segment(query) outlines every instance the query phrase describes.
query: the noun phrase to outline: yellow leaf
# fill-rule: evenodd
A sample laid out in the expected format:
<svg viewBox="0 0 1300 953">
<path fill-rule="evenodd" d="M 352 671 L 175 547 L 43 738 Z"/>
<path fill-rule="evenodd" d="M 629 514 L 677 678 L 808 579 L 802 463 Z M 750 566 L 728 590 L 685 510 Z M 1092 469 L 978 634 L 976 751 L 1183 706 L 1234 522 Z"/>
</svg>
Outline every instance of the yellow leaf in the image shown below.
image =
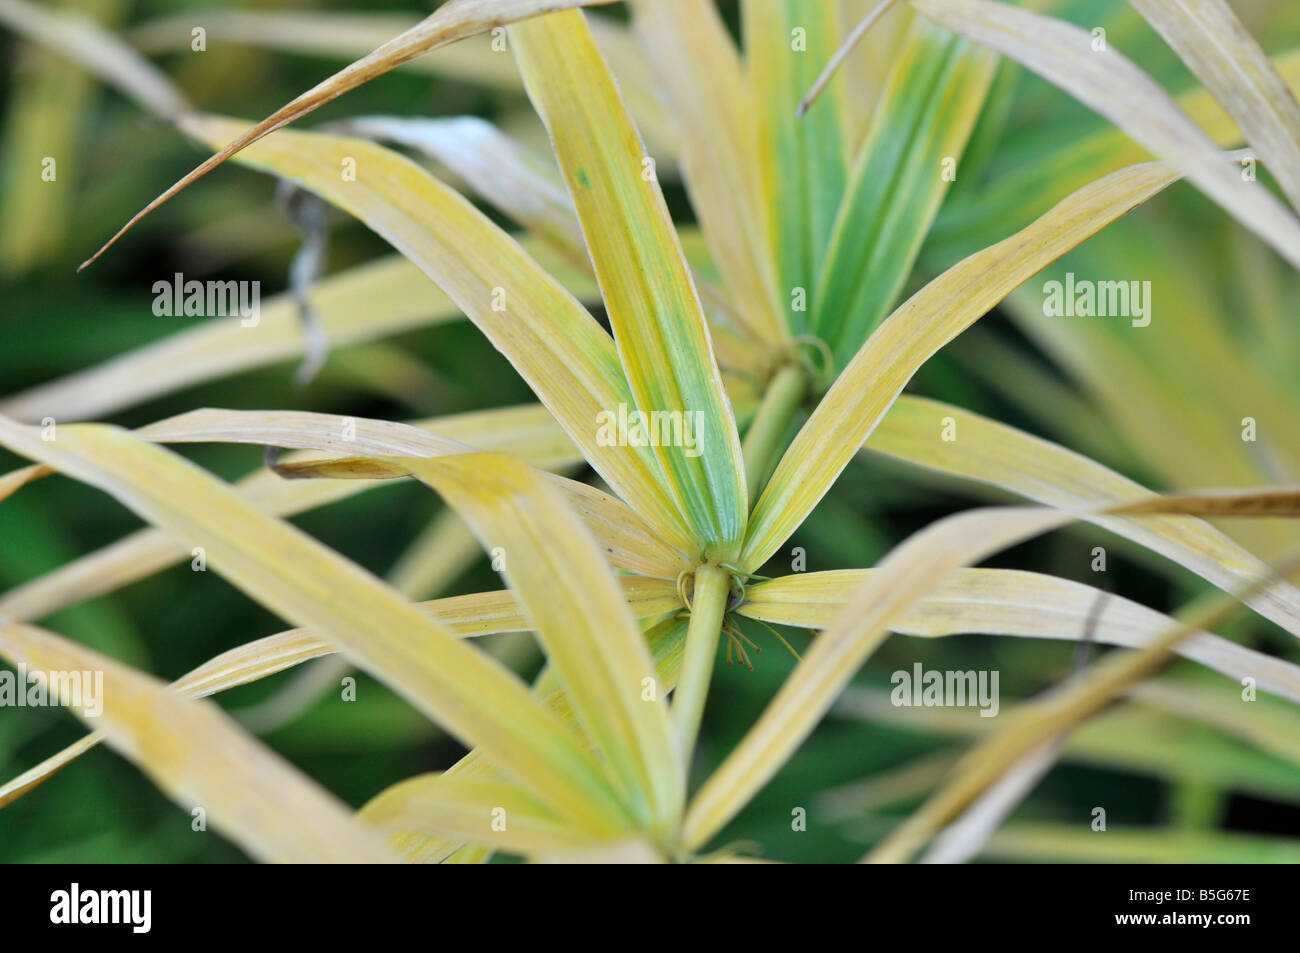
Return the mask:
<svg viewBox="0 0 1300 953">
<path fill-rule="evenodd" d="M 1156 156 L 1168 160 L 1209 197 L 1263 239 L 1295 266 L 1300 268 L 1300 221 L 1257 182 L 1245 182 L 1235 161 L 1223 154 L 1162 88 L 1124 56 L 1082 28 L 1031 11 L 986 0 L 908 0 L 918 12 L 944 26 L 1012 58 L 1064 90 L 1117 125 Z"/>
<path fill-rule="evenodd" d="M 1256 148 L 1294 207 L 1300 207 L 1300 105 L 1280 73 L 1224 0 L 1133 0 L 1133 5 L 1163 37 L 1232 117 L 1250 144 Z"/>
<path fill-rule="evenodd" d="M 905 394 L 898 399 L 863 448 L 951 475 L 984 482 L 1045 505 L 1068 508 L 1148 498 L 1167 514 L 1171 498 L 1154 495 L 1140 485 L 1090 459 L 1065 448 L 955 406 Z M 1188 516 L 1170 515 L 1142 517 L 1130 507 L 1122 518 L 1112 515 L 1085 517 L 1100 526 L 1160 554 L 1194 572 L 1225 591 L 1236 591 L 1271 575 L 1266 564 L 1208 523 Z M 1300 589 L 1281 579 L 1247 600 L 1260 614 L 1300 638 Z M 944 421 L 951 417 L 958 439 L 949 442 L 938 439 Z"/>
<path fill-rule="evenodd" d="M 784 309 L 776 284 L 768 207 L 763 191 L 758 156 L 758 106 L 732 41 L 712 0 L 636 0 L 633 4 L 635 28 L 672 114 L 684 129 L 681 164 L 691 201 L 715 262 L 743 320 L 768 344 L 779 346 L 788 336 Z"/>
<path fill-rule="evenodd" d="M 649 440 L 665 475 L 664 485 L 703 552 L 687 552 L 727 562 L 735 557 L 743 536 L 747 507 L 738 433 L 716 361 L 700 301 L 649 157 L 580 11 L 567 11 L 513 26 L 510 35 L 528 92 L 549 130 L 555 154 L 575 205 L 614 332 L 619 357 L 635 403 L 625 411 L 645 414 Z M 603 406 L 602 431 L 615 419 L 620 430 L 623 409 L 613 403 Z"/>
<path fill-rule="evenodd" d="M 932 355 L 1032 275 L 1178 178 L 1167 164 L 1152 163 L 1121 170 L 1077 191 L 1019 233 L 963 260 L 920 290 L 901 306 L 871 335 L 814 411 L 782 459 L 752 513 L 741 565 L 747 572 L 758 568 L 804 520 L 891 406 L 915 372 Z"/>
<path fill-rule="evenodd" d="M 890 623 L 891 631 L 930 638 L 966 633 L 1093 641 L 1133 648 L 1144 647 L 1174 621 L 1138 603 L 1077 582 L 1037 573 L 998 569 L 960 569 L 945 578 L 911 610 Z M 822 628 L 835 623 L 852 595 L 876 570 L 843 570 L 795 574 L 752 585 L 737 613 L 771 622 L 808 628 Z M 1256 680 L 1260 688 L 1300 704 L 1300 667 L 1208 633 L 1198 633 L 1179 645 L 1177 652 L 1237 681 L 1248 676 Z"/>
<path fill-rule="evenodd" d="M 364 221 L 417 264 L 464 311 L 513 364 L 603 478 L 670 543 L 682 549 L 692 549 L 694 537 L 663 487 L 659 463 L 651 448 L 603 440 L 599 414 L 634 402 L 611 339 L 578 301 L 482 213 L 411 160 L 365 140 L 283 130 L 240 154 L 240 162 L 292 179 Z M 223 141 L 236 123 L 206 116 L 186 119 L 185 128 L 206 141 Z M 358 172 L 353 182 L 341 175 L 351 162 Z"/>
<path fill-rule="evenodd" d="M 357 664 L 384 681 L 456 736 L 471 744 L 484 743 L 516 779 L 528 785 L 576 825 L 609 833 L 627 824 L 598 765 L 567 729 L 529 697 L 526 687 L 495 660 L 462 643 L 384 583 L 295 528 L 263 513 L 235 490 L 179 457 L 112 427 L 80 424 L 61 426 L 57 441 L 43 441 L 38 432 L 0 418 L 0 442 L 13 451 L 38 459 L 78 479 L 111 492 L 140 515 L 206 552 L 209 565 L 269 608 L 325 634 Z"/>
<path fill-rule="evenodd" d="M 435 459 L 409 458 L 399 461 L 443 496 L 471 525 L 485 548 L 501 555 L 501 569 L 518 597 L 554 669 L 566 683 L 583 732 L 595 742 L 610 765 L 633 816 L 657 834 L 666 837 L 680 815 L 685 785 L 680 759 L 669 728 L 667 706 L 638 626 L 599 548 L 561 498 L 536 473 L 517 460 L 503 455 L 476 454 Z"/>
<path fill-rule="evenodd" d="M 150 677 L 49 632 L 31 626 L 0 622 L 0 654 L 45 675 L 49 690 L 89 725 L 99 727 L 110 745 L 138 765 L 183 808 L 201 807 L 216 828 L 258 859 L 289 863 L 394 862 L 381 840 L 353 821 L 344 805 L 244 732 L 213 704 L 183 699 Z M 70 676 L 84 676 L 81 682 L 69 682 Z"/>
</svg>

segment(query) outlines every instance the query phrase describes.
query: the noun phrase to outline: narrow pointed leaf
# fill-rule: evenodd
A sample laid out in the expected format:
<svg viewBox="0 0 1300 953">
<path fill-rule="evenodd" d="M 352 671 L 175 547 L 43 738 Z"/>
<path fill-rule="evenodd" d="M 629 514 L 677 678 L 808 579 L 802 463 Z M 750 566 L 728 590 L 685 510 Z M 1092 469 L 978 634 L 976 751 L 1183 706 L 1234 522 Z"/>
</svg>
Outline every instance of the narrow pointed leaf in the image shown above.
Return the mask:
<svg viewBox="0 0 1300 953">
<path fill-rule="evenodd" d="M 1178 178 L 1167 164 L 1152 163 L 1121 170 L 1073 194 L 1022 231 L 962 261 L 903 303 L 868 339 L 809 418 L 782 459 L 752 513 L 741 565 L 748 572 L 760 566 L 811 512 L 920 366 L 942 347 L 1032 275 Z"/>
<path fill-rule="evenodd" d="M 868 135 L 857 153 L 824 260 L 819 261 L 811 331 L 827 343 L 842 367 L 896 302 L 950 182 L 958 174 L 960 159 L 990 87 L 997 56 L 918 17 L 902 39 Z"/>
<path fill-rule="evenodd" d="M 613 330 L 622 367 L 639 411 L 652 423 L 658 418 L 671 422 L 649 434 L 673 502 L 707 555 L 723 560 L 733 559 L 742 539 L 747 508 L 743 468 L 735 422 L 714 355 L 708 326 L 680 243 L 641 140 L 580 11 L 568 11 L 511 27 L 511 37 L 528 92 L 550 132 L 553 148 L 578 213 Z M 610 403 L 602 420 L 620 416 L 620 407 Z"/>
<path fill-rule="evenodd" d="M 185 697 L 201 698 L 249 683 L 337 651 L 334 645 L 304 629 L 296 629 L 265 637 L 224 652 L 171 683 L 170 688 Z M 461 638 L 528 630 L 531 626 L 510 590 L 439 599 L 419 604 L 419 608 Z M 18 799 L 102 741 L 102 734 L 95 731 L 0 786 L 0 808 Z M 618 579 L 633 614 L 639 617 L 657 617 L 681 607 L 674 583 L 628 576 Z M 478 540 L 472 540 L 477 553 Z"/>
<path fill-rule="evenodd" d="M 421 54 L 464 38 L 480 34 L 518 19 L 565 7 L 604 3 L 610 0 L 450 0 L 427 18 L 296 98 L 257 124 L 227 131 L 227 144 L 141 210 L 89 259 L 81 265 L 82 270 L 91 264 L 142 218 L 189 185 L 249 145 L 357 87 L 386 73 Z"/>
<path fill-rule="evenodd" d="M 392 151 L 363 140 L 284 130 L 240 154 L 239 161 L 294 180 L 354 215 L 393 244 L 433 279 L 510 360 L 604 479 L 674 545 L 688 547 L 693 536 L 662 487 L 658 460 L 650 448 L 603 443 L 599 438 L 599 413 L 634 402 L 611 339 L 574 297 L 539 266 L 512 239 L 464 199 L 413 162 Z M 207 141 L 222 140 L 235 123 L 206 115 L 187 120 L 186 130 Z M 350 161 L 356 164 L 356 181 L 348 181 L 339 173 Z"/>
<path fill-rule="evenodd" d="M 842 25 L 838 3 L 795 0 L 743 0 L 741 11 L 745 63 L 759 114 L 759 145 L 763 188 L 770 217 L 779 296 L 793 334 L 809 333 L 811 317 L 817 307 L 815 282 L 830 245 L 832 228 L 844 194 L 849 146 L 845 138 L 843 96 L 845 91 L 835 82 L 804 118 L 796 118 L 796 106 L 841 42 Z"/>
<path fill-rule="evenodd" d="M 662 694 L 670 692 L 677 682 L 687 625 L 686 620 L 669 618 L 648 628 L 643 634 L 654 663 Z M 410 862 L 433 863 L 444 861 L 458 850 L 462 843 L 459 839 L 433 836 L 417 831 L 407 831 L 394 837 L 391 841 Z M 549 665 L 534 681 L 533 694 L 543 700 L 549 708 L 565 719 L 574 717 L 567 687 Z M 448 770 L 445 775 L 501 780 L 505 776 L 481 750 L 475 748 Z"/>
<path fill-rule="evenodd" d="M 1244 181 L 1237 163 L 1223 154 L 1162 88 L 1111 46 L 1099 50 L 1090 31 L 1031 11 L 988 0 L 908 0 L 916 10 L 933 21 L 1012 58 L 1062 89 L 1111 121 L 1159 158 L 1168 160 L 1209 197 L 1269 244 L 1295 267 L 1300 267 L 1300 220 L 1259 183 Z"/>
<path fill-rule="evenodd" d="M 1174 621 L 1138 603 L 1083 584 L 1038 573 L 996 569 L 961 569 L 949 575 L 909 612 L 890 624 L 891 631 L 929 638 L 968 633 L 1089 641 L 1135 648 L 1147 645 Z M 797 574 L 749 586 L 745 602 L 735 610 L 741 615 L 804 628 L 823 628 L 834 623 L 855 591 L 875 570 L 843 570 Z M 1300 667 L 1208 633 L 1197 633 L 1179 646 L 1177 652 L 1235 680 L 1252 677 L 1261 688 L 1300 704 Z"/>
<path fill-rule="evenodd" d="M 389 479 L 411 475 L 408 469 L 385 463 L 372 467 L 363 461 L 371 457 L 415 456 L 436 457 L 475 453 L 475 448 L 415 426 L 379 420 L 303 412 L 280 411 L 262 412 L 207 409 L 195 411 L 141 428 L 136 435 L 160 443 L 195 442 L 245 442 L 272 446 L 364 455 L 356 465 L 347 468 L 334 461 L 286 464 L 278 468 L 281 473 L 303 476 L 344 476 L 365 479 Z M 592 487 L 552 474 L 544 475 L 587 521 L 609 559 L 620 567 L 653 575 L 674 576 L 689 567 L 684 555 L 663 543 L 635 512 L 624 503 Z M 564 450 L 553 443 L 542 451 Z"/>
<path fill-rule="evenodd" d="M 633 5 L 635 27 L 669 109 L 684 128 L 681 164 L 693 207 L 725 285 L 745 321 L 769 344 L 778 344 L 787 336 L 784 306 L 777 290 L 768 206 L 764 195 L 758 156 L 758 105 L 735 47 L 712 0 L 638 0 Z"/>
<path fill-rule="evenodd" d="M 949 404 L 905 394 L 896 402 L 867 441 L 865 449 L 959 477 L 978 480 L 1042 504 L 1065 508 L 1123 501 L 1137 501 L 1146 496 L 1167 512 L 1168 498 L 1156 496 L 1137 483 L 1074 451 Z M 1237 591 L 1270 575 L 1267 565 L 1210 524 L 1188 516 L 1168 515 L 1138 519 L 1131 508 L 1123 518 L 1111 515 L 1091 517 L 1096 524 L 1164 556 L 1194 572 L 1225 591 Z M 1280 579 L 1261 592 L 1248 597 L 1248 604 L 1263 616 L 1300 638 L 1300 589 Z M 959 436 L 954 442 L 939 439 L 943 419 L 951 416 Z"/>
<path fill-rule="evenodd" d="M 201 806 L 215 827 L 257 859 L 298 863 L 345 862 L 393 862 L 382 841 L 353 821 L 344 805 L 244 732 L 213 704 L 183 699 L 152 678 L 47 631 L 16 623 L 1 623 L 0 652 L 11 661 L 45 673 L 82 673 L 99 685 L 98 699 L 91 701 L 87 688 L 57 700 L 71 707 L 89 725 L 102 730 L 109 744 L 148 773 L 170 797 L 186 808 Z"/>
<path fill-rule="evenodd" d="M 1267 168 L 1273 173 L 1293 207 L 1300 208 L 1300 103 L 1259 45 L 1224 0 L 1131 0 L 1132 4 L 1163 37 L 1230 115 L 1251 145 L 1258 150 Z"/>
<path fill-rule="evenodd" d="M 0 443 L 14 451 L 38 459 L 80 480 L 107 490 L 143 517 L 205 551 L 210 566 L 271 609 L 326 634 L 360 666 L 380 678 L 447 729 L 470 744 L 485 743 L 516 778 L 529 785 L 568 818 L 596 829 L 614 830 L 626 823 L 599 766 L 558 721 L 539 708 L 520 681 L 493 659 L 464 644 L 385 584 L 292 526 L 264 514 L 232 488 L 175 455 L 112 427 L 78 424 L 60 427 L 57 441 L 43 441 L 38 431 L 0 419 Z"/>
<path fill-rule="evenodd" d="M 479 454 L 436 459 L 407 459 L 399 461 L 441 494 L 470 523 L 486 549 L 503 552 L 506 574 L 558 675 L 566 681 L 582 731 L 596 743 L 611 766 L 635 816 L 664 833 L 674 823 L 684 796 L 684 781 L 662 694 L 652 691 L 655 680 L 652 662 L 631 612 L 596 543 L 561 498 L 535 472 L 509 456 Z"/>
</svg>

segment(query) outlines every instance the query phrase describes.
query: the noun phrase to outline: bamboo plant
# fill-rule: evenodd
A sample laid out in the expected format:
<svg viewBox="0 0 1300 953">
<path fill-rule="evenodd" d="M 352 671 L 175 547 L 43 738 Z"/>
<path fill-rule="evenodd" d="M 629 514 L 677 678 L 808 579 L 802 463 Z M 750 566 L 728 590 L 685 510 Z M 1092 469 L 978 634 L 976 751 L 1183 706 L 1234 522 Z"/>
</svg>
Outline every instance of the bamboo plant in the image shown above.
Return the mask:
<svg viewBox="0 0 1300 953">
<path fill-rule="evenodd" d="M 537 394 L 538 406 L 405 423 L 293 411 L 195 410 L 133 431 L 82 422 L 194 379 L 165 375 L 184 355 L 205 355 L 204 375 L 228 373 L 293 353 L 298 303 L 290 296 L 268 308 L 254 352 L 230 325 L 200 329 L 5 401 L 0 444 L 33 462 L 0 481 L 1 496 L 57 471 L 106 491 L 157 529 L 95 556 L 93 582 L 73 565 L 1 598 L 0 654 L 34 668 L 103 670 L 106 704 L 95 733 L 0 787 L 0 806 L 24 795 L 101 739 L 133 760 L 182 805 L 202 805 L 215 826 L 252 856 L 266 860 L 481 861 L 494 852 L 545 860 L 737 860 L 752 853 L 718 835 L 795 753 L 891 631 L 934 637 L 970 631 L 1122 645 L 1053 695 L 1024 703 L 966 757 L 868 858 L 906 861 L 947 825 L 979 846 L 993 831 L 960 826 L 971 806 L 1017 795 L 1006 779 L 1178 655 L 1291 702 L 1300 702 L 1300 667 L 1212 634 L 1240 602 L 1300 637 L 1300 597 L 1280 548 L 1261 557 L 1200 517 L 1293 515 L 1300 495 L 1290 486 L 1159 494 L 1068 448 L 903 389 L 932 356 L 1045 268 L 1185 176 L 1293 266 L 1300 263 L 1296 212 L 1259 182 L 1242 182 L 1230 157 L 1133 63 L 1065 22 L 986 0 L 914 0 L 906 4 L 742 2 L 740 48 L 707 0 L 633 1 L 630 33 L 591 26 L 580 2 L 454 0 L 256 125 L 193 110 L 166 77 L 110 33 L 3 0 L 0 15 L 18 30 L 91 68 L 215 154 L 117 233 L 228 159 L 272 174 L 356 217 L 404 256 L 327 277 L 314 292 L 314 311 L 331 334 L 355 341 L 463 313 Z M 399 781 L 353 812 L 210 705 L 195 700 L 336 652 L 386 684 L 472 750 L 447 770 Z M 1106 117 L 1150 154 L 1133 156 L 1116 140 L 1093 152 L 1079 182 L 1016 231 L 984 225 L 974 250 L 903 296 L 994 85 L 999 54 L 1023 63 Z M 29 623 L 70 602 L 135 580 L 195 545 L 225 579 L 298 628 L 235 647 L 170 685 Z M 285 517 L 384 481 L 414 478 L 438 494 L 492 555 L 509 589 L 419 603 L 287 522 Z M 992 484 L 1041 505 L 976 509 L 939 520 L 901 542 L 875 567 L 788 573 L 777 554 L 862 451 Z M 307 132 L 282 127 L 418 55 L 482 34 L 502 37 L 555 158 L 482 121 L 361 116 Z M 1237 23 L 1218 2 L 1207 27 L 1199 5 L 1139 2 L 1294 200 L 1300 114 L 1282 77 L 1243 31 L 1211 54 L 1196 33 Z M 1115 596 L 1098 615 L 1098 589 L 1041 573 L 969 567 L 1011 545 L 1078 520 L 1097 524 L 1223 591 L 1182 622 Z M 741 618 L 817 631 L 806 653 L 717 769 L 691 783 L 698 736 L 719 651 L 748 656 Z M 231 486 L 162 445 L 239 442 L 302 451 Z M 630 107 L 668 130 L 699 231 L 674 223 Z M 466 638 L 532 630 L 547 664 L 531 687 Z M 892 50 L 885 67 L 839 56 L 847 7 Z M 515 237 L 425 166 L 382 142 L 432 158 L 524 230 Z M 649 67 L 619 85 L 602 50 L 635 38 Z M 668 440 L 609 424 L 632 415 L 678 426 Z M 599 476 L 599 487 L 558 474 L 582 464 Z M 18 420 L 52 418 L 53 436 Z M 582 300 L 603 306 L 607 332 Z M 450 546 L 447 526 L 429 541 Z"/>
</svg>

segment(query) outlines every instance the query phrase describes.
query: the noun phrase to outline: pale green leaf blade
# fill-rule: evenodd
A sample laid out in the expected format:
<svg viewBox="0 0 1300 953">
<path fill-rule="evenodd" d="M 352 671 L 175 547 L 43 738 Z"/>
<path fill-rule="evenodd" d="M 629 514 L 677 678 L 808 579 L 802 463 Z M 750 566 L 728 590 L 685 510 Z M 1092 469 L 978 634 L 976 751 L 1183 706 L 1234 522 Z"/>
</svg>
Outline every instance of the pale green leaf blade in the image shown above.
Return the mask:
<svg viewBox="0 0 1300 953">
<path fill-rule="evenodd" d="M 44 630 L 12 622 L 0 624 L 0 655 L 50 675 L 49 683 L 61 703 L 68 705 L 89 725 L 101 727 L 110 745 L 137 764 L 183 807 L 202 806 L 215 827 L 258 859 L 299 863 L 344 862 L 393 862 L 380 839 L 353 822 L 345 806 L 256 741 L 212 704 L 183 699 L 150 677 Z M 58 673 L 83 673 L 94 688 L 51 677 Z"/>
<path fill-rule="evenodd" d="M 721 277 L 744 321 L 770 345 L 779 345 L 787 335 L 785 309 L 777 289 L 771 241 L 771 224 L 759 166 L 757 122 L 760 111 L 734 44 L 712 0 L 638 0 L 633 5 L 635 30 L 650 61 L 668 107 L 685 131 L 680 162 L 693 207 Z"/>
<path fill-rule="evenodd" d="M 1124 169 L 1077 191 L 1019 233 L 962 261 L 903 303 L 869 338 L 814 411 L 782 459 L 752 513 L 741 565 L 748 572 L 760 566 L 806 517 L 879 422 L 917 369 L 943 346 L 1040 269 L 1173 182 L 1178 174 L 1161 162 Z"/>
<path fill-rule="evenodd" d="M 1244 181 L 1237 163 L 1225 156 L 1164 90 L 1135 65 L 1111 47 L 1097 48 L 1094 36 L 1086 30 L 1031 11 L 988 0 L 909 0 L 913 7 L 929 19 L 1020 62 L 1110 120 L 1156 156 L 1170 161 L 1194 184 L 1295 266 L 1300 268 L 1300 220 L 1258 183 Z"/>
<path fill-rule="evenodd" d="M 1273 173 L 1293 207 L 1300 208 L 1300 103 L 1259 45 L 1224 0 L 1131 0 L 1132 4 L 1163 37 L 1232 117 L 1250 144 L 1258 150 L 1267 168 Z"/>
<path fill-rule="evenodd" d="M 867 440 L 865 449 L 945 473 L 989 484 L 1042 504 L 1064 508 L 1138 500 L 1146 496 L 1166 507 L 1169 498 L 1155 496 L 1139 484 L 1069 449 L 949 404 L 903 394 Z M 1104 528 L 1175 561 L 1225 591 L 1238 591 L 1271 575 L 1266 564 L 1210 524 L 1190 516 L 1168 515 L 1140 518 L 1104 515 L 1085 518 Z M 1280 579 L 1261 592 L 1246 597 L 1249 605 L 1263 616 L 1300 638 L 1300 589 Z M 939 437 L 945 418 L 952 418 L 959 439 L 945 442 Z"/>
<path fill-rule="evenodd" d="M 796 106 L 840 43 L 842 31 L 839 5 L 831 2 L 802 2 L 798 0 L 744 0 L 740 8 L 746 66 L 753 95 L 759 107 L 759 146 L 763 188 L 770 218 L 779 295 L 793 334 L 809 333 L 812 314 L 816 312 L 815 284 L 830 245 L 832 229 L 844 195 L 850 144 L 846 141 L 843 91 L 834 83 L 808 115 L 796 119 Z"/>
<path fill-rule="evenodd" d="M 643 145 L 580 11 L 567 11 L 511 27 L 511 38 L 528 92 L 550 132 L 553 148 L 576 208 L 613 329 L 621 363 L 635 401 L 635 409 L 648 416 L 649 437 L 664 474 L 666 487 L 708 558 L 733 559 L 743 536 L 747 504 L 738 433 L 713 352 L 709 330 L 682 248 Z M 608 441 L 622 413 L 619 405 L 604 406 L 600 439 Z M 668 435 L 654 421 L 667 420 Z"/>
<path fill-rule="evenodd" d="M 301 628 L 265 637 L 221 653 L 170 684 L 171 689 L 186 697 L 201 698 L 252 682 L 337 651 L 331 643 Z M 510 590 L 444 598 L 420 603 L 419 608 L 460 638 L 529 630 L 531 625 Z M 0 786 L 0 808 L 18 799 L 99 743 L 103 736 L 95 731 Z M 681 607 L 674 582 L 625 576 L 618 579 L 630 609 L 639 618 L 657 618 Z M 477 540 L 471 539 L 475 552 L 479 552 Z M 394 585 L 401 589 L 401 583 L 395 578 Z"/>
<path fill-rule="evenodd" d="M 958 172 L 961 157 L 992 82 L 997 56 L 918 17 L 903 37 L 866 139 L 858 150 L 824 260 L 818 262 L 818 284 L 813 299 L 812 332 L 826 342 L 842 367 L 896 302 L 949 185 Z"/>
<path fill-rule="evenodd" d="M 388 421 L 295 411 L 233 411 L 204 408 L 147 426 L 135 432 L 142 438 L 161 443 L 196 442 L 242 442 L 281 447 L 355 454 L 363 458 L 402 456 L 438 457 L 472 453 L 476 449 L 418 427 Z M 661 541 L 637 513 L 621 501 L 594 488 L 560 476 L 548 475 L 547 479 L 565 496 L 599 540 L 601 549 L 616 566 L 647 574 L 674 578 L 689 565 L 684 555 Z M 287 463 L 276 469 L 283 474 L 380 479 L 410 475 L 404 468 L 358 466 L 346 473 L 337 461 Z M 482 414 L 470 414 L 452 427 L 473 436 L 466 423 L 494 421 Z M 533 449 L 506 443 L 508 449 Z"/>
<path fill-rule="evenodd" d="M 966 633 L 1076 640 L 1087 640 L 1133 648 L 1146 646 L 1174 620 L 1131 600 L 1076 582 L 1039 573 L 983 568 L 958 570 L 945 578 L 916 606 L 890 624 L 891 631 L 930 638 Z M 853 593 L 876 570 L 840 570 L 797 574 L 749 586 L 744 603 L 735 610 L 741 615 L 781 624 L 820 629 L 835 623 Z M 1208 633 L 1197 633 L 1179 646 L 1177 652 L 1239 682 L 1244 677 L 1255 679 L 1260 688 L 1300 704 L 1300 667 Z"/>
<path fill-rule="evenodd" d="M 192 556 L 191 549 L 157 529 L 144 529 L 0 595 L 0 613 L 32 622 L 77 602 L 110 592 Z M 576 452 L 555 440 L 568 441 L 545 409 L 536 405 L 475 412 L 423 421 L 419 425 L 451 437 L 475 439 L 482 450 L 506 450 L 522 454 L 537 466 L 551 466 L 576 462 Z M 285 480 L 271 470 L 258 469 L 237 484 L 252 502 L 271 515 L 290 516 L 347 498 L 364 490 L 383 485 L 379 480 Z M 678 550 L 671 560 L 646 559 L 643 546 L 615 547 L 610 560 L 626 561 L 628 570 L 674 580 L 685 566 Z M 588 487 L 574 492 L 570 499 L 581 512 L 599 516 L 612 498 Z M 17 483 L 45 474 L 46 467 L 25 467 L 6 476 Z M 291 454 L 284 465 L 291 465 L 303 455 Z M 623 523 L 623 530 L 635 532 L 635 525 Z M 0 482 L 0 498 L 5 486 Z"/>
<path fill-rule="evenodd" d="M 504 555 L 504 571 L 535 629 L 557 674 L 565 680 L 583 731 L 597 744 L 615 773 L 633 815 L 655 833 L 665 836 L 681 811 L 685 783 L 662 692 L 656 691 L 653 664 L 632 614 L 597 545 L 565 503 L 535 472 L 509 456 L 477 454 L 435 459 L 406 459 L 399 461 L 436 490 L 467 520 L 486 548 Z"/>
<path fill-rule="evenodd" d="M 232 488 L 175 455 L 114 428 L 77 424 L 60 427 L 57 441 L 42 441 L 39 431 L 0 419 L 0 442 L 13 451 L 40 460 L 80 480 L 109 491 L 142 516 L 205 551 L 210 566 L 275 611 L 325 633 L 361 667 L 373 673 L 454 734 L 472 744 L 484 742 L 516 778 L 529 785 L 574 823 L 608 831 L 626 824 L 599 767 L 565 727 L 537 707 L 522 683 L 494 660 L 459 641 L 385 584 L 293 527 L 263 513 Z"/>
<path fill-rule="evenodd" d="M 519 371 L 603 478 L 672 544 L 688 549 L 693 537 L 661 485 L 659 462 L 650 448 L 601 442 L 599 414 L 633 402 L 613 341 L 573 296 L 478 210 L 415 163 L 394 152 L 364 140 L 283 130 L 240 154 L 239 161 L 294 180 L 362 220 L 412 260 L 445 291 Z M 185 129 L 207 141 L 221 141 L 237 123 L 202 115 L 186 120 Z M 340 172 L 354 162 L 357 180 L 349 182 Z"/>
<path fill-rule="evenodd" d="M 667 693 L 675 686 L 680 669 L 682 652 L 687 626 L 686 620 L 669 618 L 647 628 L 644 634 L 662 690 Z M 408 831 L 397 835 L 390 841 L 410 862 L 435 863 L 443 861 L 456 852 L 463 842 L 455 838 L 433 837 L 418 831 Z M 553 669 L 546 667 L 534 682 L 533 692 L 552 710 L 565 719 L 574 717 L 568 691 Z M 451 775 L 501 780 L 505 776 L 480 749 L 470 752 L 445 773 Z"/>
</svg>

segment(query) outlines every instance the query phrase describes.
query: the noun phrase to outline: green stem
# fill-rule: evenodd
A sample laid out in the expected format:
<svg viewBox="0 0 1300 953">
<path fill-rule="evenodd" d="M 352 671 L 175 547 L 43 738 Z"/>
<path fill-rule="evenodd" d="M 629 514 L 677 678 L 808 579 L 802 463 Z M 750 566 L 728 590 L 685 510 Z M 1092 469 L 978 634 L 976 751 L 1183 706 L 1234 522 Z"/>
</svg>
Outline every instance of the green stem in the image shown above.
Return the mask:
<svg viewBox="0 0 1300 953">
<path fill-rule="evenodd" d="M 806 394 L 808 386 L 807 372 L 798 364 L 790 364 L 781 368 L 770 381 L 742 444 L 742 453 L 745 466 L 748 494 L 751 508 L 784 446 L 784 438 L 791 422 Z"/>
<path fill-rule="evenodd" d="M 671 716 L 685 762 L 689 767 L 716 658 L 721 629 L 729 597 L 731 582 L 730 573 L 711 563 L 700 566 L 695 570 L 690 622 L 684 645 L 680 676 L 673 698 Z"/>
</svg>

